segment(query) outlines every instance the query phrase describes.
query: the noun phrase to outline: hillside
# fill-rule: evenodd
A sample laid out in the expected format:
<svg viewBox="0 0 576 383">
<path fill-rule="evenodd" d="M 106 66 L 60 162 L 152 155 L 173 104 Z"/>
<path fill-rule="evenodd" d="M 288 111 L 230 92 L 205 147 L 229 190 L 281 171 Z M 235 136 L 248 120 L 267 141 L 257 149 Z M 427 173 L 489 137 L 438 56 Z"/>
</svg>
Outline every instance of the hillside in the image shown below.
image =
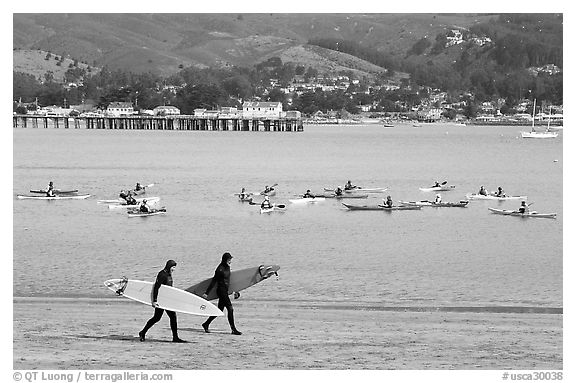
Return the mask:
<svg viewBox="0 0 576 383">
<path fill-rule="evenodd" d="M 83 61 L 95 67 L 104 67 L 141 72 L 149 71 L 162 75 L 168 75 L 178 72 L 182 67 L 195 66 L 250 66 L 274 56 L 280 57 L 285 61 L 330 68 L 343 68 L 371 72 L 367 65 L 350 59 L 349 55 L 319 53 L 305 44 L 312 38 L 330 38 L 356 41 L 361 44 L 389 54 L 400 59 L 420 39 L 426 36 L 434 36 L 455 26 L 468 27 L 495 17 L 486 15 L 392 14 L 14 14 L 13 45 L 15 49 L 14 65 L 21 68 L 20 50 L 41 50 Z"/>
<path fill-rule="evenodd" d="M 15 50 L 13 53 L 13 70 L 17 72 L 21 72 L 29 74 L 37 78 L 44 79 L 45 73 L 52 72 L 54 80 L 58 82 L 63 82 L 65 73 L 71 68 L 74 68 L 75 61 L 71 59 L 55 55 L 45 51 L 37 50 L 25 50 Z M 98 72 L 98 68 L 91 68 L 88 64 L 80 62 L 76 62 L 78 68 L 88 71 L 94 74 Z"/>
</svg>

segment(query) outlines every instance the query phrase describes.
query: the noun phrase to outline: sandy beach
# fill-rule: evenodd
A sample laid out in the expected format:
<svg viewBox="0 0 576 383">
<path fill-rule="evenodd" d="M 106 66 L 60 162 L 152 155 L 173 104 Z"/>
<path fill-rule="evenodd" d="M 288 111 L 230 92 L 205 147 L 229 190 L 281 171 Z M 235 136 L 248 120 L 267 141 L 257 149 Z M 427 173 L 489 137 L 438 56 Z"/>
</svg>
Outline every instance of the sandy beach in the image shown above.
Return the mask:
<svg viewBox="0 0 576 383">
<path fill-rule="evenodd" d="M 185 344 L 172 344 L 167 315 L 149 331 L 146 343 L 139 342 L 138 332 L 152 315 L 152 308 L 122 298 L 100 299 L 46 298 L 13 298 L 13 368 L 17 370 L 50 369 L 228 370 L 233 369 L 252 370 L 341 369 L 376 370 L 489 370 L 494 369 L 559 370 L 563 368 L 563 314 L 545 313 L 454 312 L 375 310 L 334 305 L 323 305 L 319 302 L 265 302 L 241 299 L 234 302 L 237 326 L 244 334 L 240 336 L 232 336 L 225 317 L 217 318 L 212 325 L 212 334 L 204 333 L 201 327 L 204 317 L 178 314 L 180 337 L 190 342 Z"/>
</svg>

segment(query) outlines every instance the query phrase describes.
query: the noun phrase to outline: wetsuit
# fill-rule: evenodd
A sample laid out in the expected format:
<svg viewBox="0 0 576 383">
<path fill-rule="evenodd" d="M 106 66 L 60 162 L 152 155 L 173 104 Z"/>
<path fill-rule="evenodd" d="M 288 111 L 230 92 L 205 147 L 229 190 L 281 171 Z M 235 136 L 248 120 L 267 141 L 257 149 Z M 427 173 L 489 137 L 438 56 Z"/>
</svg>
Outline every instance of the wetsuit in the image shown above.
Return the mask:
<svg viewBox="0 0 576 383">
<path fill-rule="evenodd" d="M 151 212 L 150 211 L 149 207 L 145 204 L 141 204 L 140 207 L 140 212 L 147 213 Z"/>
<path fill-rule="evenodd" d="M 219 299 L 217 307 L 222 311 L 225 307 L 227 310 L 227 317 L 232 331 L 237 331 L 234 322 L 233 307 L 228 294 L 230 282 L 230 273 L 231 275 L 230 267 L 227 263 L 227 259 L 223 257 L 222 261 L 216 269 L 214 275 L 205 293 L 207 296 L 214 286 L 216 286 L 216 291 Z M 206 329 L 217 316 L 211 316 L 204 324 Z"/>
<path fill-rule="evenodd" d="M 178 339 L 177 326 L 177 317 L 175 311 L 166 310 L 156 307 L 155 310 L 154 315 L 146 324 L 144 328 L 140 333 L 141 339 L 151 327 L 159 321 L 165 310 L 169 317 L 171 330 L 172 331 L 173 339 Z M 158 293 L 160 286 L 163 285 L 172 286 L 173 282 L 172 276 L 170 270 L 171 267 L 176 265 L 176 261 L 170 260 L 166 263 L 165 268 L 158 273 L 155 284 L 154 283 L 152 297 L 153 302 L 157 302 Z"/>
</svg>

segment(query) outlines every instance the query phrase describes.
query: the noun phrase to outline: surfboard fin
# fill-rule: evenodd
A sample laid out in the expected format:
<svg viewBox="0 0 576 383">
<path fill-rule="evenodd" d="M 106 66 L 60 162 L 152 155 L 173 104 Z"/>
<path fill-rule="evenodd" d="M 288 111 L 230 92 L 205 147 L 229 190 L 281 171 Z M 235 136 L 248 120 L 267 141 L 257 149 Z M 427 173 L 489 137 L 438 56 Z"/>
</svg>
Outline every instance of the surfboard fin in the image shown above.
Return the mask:
<svg viewBox="0 0 576 383">
<path fill-rule="evenodd" d="M 128 279 L 124 276 L 123 276 L 118 289 L 116 290 L 116 294 L 120 296 L 124 294 L 123 293 L 127 285 L 128 281 Z"/>
<path fill-rule="evenodd" d="M 240 292 L 234 292 L 234 299 L 238 299 L 240 296 Z"/>
</svg>

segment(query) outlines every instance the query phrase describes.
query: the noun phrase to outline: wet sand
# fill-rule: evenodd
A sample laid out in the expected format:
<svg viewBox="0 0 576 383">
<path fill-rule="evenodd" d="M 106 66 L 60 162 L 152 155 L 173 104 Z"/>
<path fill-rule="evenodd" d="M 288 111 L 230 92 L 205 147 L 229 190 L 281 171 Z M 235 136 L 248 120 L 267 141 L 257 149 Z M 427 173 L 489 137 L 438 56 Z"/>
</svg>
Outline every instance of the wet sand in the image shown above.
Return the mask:
<svg viewBox="0 0 576 383">
<path fill-rule="evenodd" d="M 225 317 L 216 318 L 211 327 L 212 333 L 206 334 L 201 327 L 204 317 L 178 314 L 180 337 L 190 342 L 185 344 L 172 344 L 168 316 L 164 316 L 148 333 L 146 342 L 139 342 L 138 332 L 152 315 L 152 308 L 120 297 L 109 299 L 33 298 L 13 298 L 13 369 L 20 370 L 100 369 L 127 370 L 225 370 L 234 369 L 251 370 L 340 369 L 377 370 L 490 370 L 494 369 L 537 370 L 559 370 L 563 368 L 563 315 L 555 313 L 523 313 L 415 311 L 376 310 L 306 302 L 265 302 L 241 299 L 234 302 L 236 323 L 243 336 L 232 336 Z"/>
</svg>

